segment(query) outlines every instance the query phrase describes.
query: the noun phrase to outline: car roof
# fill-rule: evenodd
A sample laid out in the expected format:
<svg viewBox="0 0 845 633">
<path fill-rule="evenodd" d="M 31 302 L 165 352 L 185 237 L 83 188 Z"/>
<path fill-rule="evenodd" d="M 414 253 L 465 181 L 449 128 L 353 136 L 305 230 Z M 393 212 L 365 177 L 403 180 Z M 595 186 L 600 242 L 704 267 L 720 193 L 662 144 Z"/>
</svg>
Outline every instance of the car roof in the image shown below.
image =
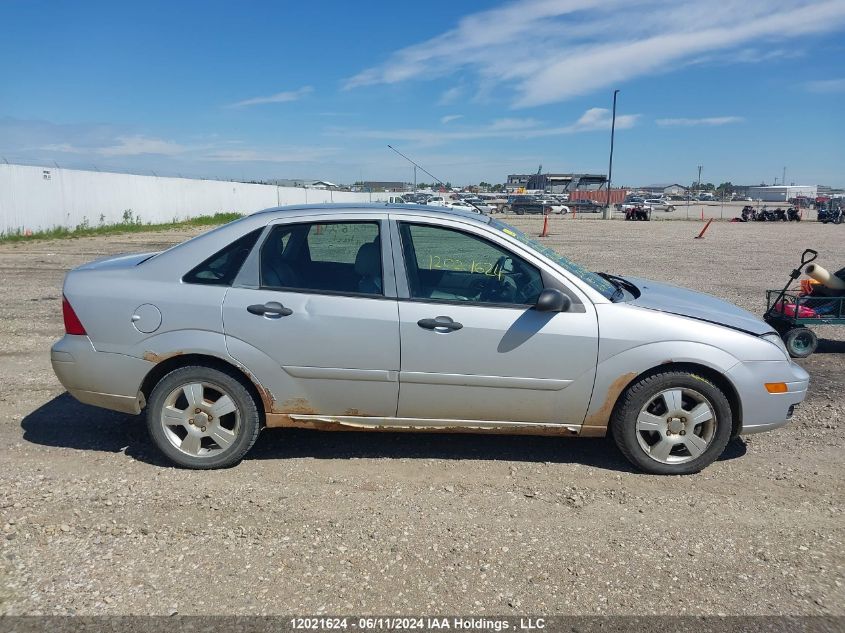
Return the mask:
<svg viewBox="0 0 845 633">
<path fill-rule="evenodd" d="M 480 224 L 489 224 L 490 217 L 470 211 L 464 211 L 450 207 L 442 207 L 412 204 L 374 203 L 327 203 L 325 204 L 295 205 L 275 207 L 256 212 L 250 215 L 266 214 L 281 218 L 288 214 L 307 215 L 312 214 L 316 216 L 325 215 L 327 211 L 335 214 L 356 213 L 369 210 L 382 212 L 394 210 L 400 212 L 404 215 L 417 215 L 421 217 L 460 217 L 464 219 L 472 220 Z"/>
</svg>

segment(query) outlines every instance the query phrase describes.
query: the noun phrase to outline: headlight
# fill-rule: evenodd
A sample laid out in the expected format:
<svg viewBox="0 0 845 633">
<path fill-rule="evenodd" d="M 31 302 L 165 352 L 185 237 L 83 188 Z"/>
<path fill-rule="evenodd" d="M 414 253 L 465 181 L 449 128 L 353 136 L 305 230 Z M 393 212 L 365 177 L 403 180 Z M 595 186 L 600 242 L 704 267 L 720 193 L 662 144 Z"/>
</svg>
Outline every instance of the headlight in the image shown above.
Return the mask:
<svg viewBox="0 0 845 633">
<path fill-rule="evenodd" d="M 779 334 L 774 333 L 770 333 L 760 337 L 768 341 L 780 349 L 787 358 L 789 358 L 789 354 L 785 345 Z"/>
</svg>

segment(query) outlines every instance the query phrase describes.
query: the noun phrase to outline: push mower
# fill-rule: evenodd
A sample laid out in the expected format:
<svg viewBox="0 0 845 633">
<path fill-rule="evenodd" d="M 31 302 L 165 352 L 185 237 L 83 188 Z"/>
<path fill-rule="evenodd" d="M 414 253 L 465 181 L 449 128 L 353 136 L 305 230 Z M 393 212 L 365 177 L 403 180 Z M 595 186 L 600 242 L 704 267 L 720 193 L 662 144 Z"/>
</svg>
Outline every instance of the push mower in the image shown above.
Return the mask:
<svg viewBox="0 0 845 633">
<path fill-rule="evenodd" d="M 807 326 L 824 324 L 829 325 L 845 325 L 845 268 L 832 275 L 820 266 L 812 264 L 819 254 L 814 250 L 808 249 L 803 252 L 800 265 L 791 272 L 789 280 L 782 290 L 767 290 L 767 310 L 762 318 L 780 334 L 791 357 L 796 358 L 806 358 L 814 352 L 818 343 L 817 335 Z M 802 270 L 813 279 L 801 282 L 801 290 L 790 289 L 789 286 L 800 277 Z"/>
</svg>

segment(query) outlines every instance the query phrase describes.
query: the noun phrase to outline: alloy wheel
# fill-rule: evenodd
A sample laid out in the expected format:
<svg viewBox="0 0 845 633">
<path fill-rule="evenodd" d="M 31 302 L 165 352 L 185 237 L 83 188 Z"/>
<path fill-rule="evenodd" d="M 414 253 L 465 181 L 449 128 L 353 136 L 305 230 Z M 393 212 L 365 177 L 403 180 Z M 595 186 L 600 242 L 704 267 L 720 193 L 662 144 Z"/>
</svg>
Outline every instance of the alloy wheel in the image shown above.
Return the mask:
<svg viewBox="0 0 845 633">
<path fill-rule="evenodd" d="M 648 401 L 639 412 L 636 423 L 636 437 L 641 448 L 651 459 L 664 464 L 681 464 L 694 460 L 706 451 L 716 434 L 717 422 L 713 406 L 708 399 L 696 390 L 685 388 L 672 388 L 661 391 Z"/>
<path fill-rule="evenodd" d="M 221 386 L 206 382 L 192 382 L 180 386 L 170 392 L 165 400 L 160 416 L 160 423 L 165 436 L 172 445 L 183 453 L 192 457 L 209 458 L 218 455 L 233 445 L 241 429 L 241 416 L 234 399 Z"/>
</svg>

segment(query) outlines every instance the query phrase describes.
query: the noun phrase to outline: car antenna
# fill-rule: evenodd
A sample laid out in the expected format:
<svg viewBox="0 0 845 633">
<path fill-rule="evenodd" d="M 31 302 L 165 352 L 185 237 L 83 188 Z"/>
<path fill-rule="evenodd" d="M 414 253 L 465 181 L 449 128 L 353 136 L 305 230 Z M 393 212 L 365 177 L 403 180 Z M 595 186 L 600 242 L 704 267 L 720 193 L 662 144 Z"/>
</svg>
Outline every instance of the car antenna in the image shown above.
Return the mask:
<svg viewBox="0 0 845 633">
<path fill-rule="evenodd" d="M 444 182 L 432 174 L 430 172 L 414 161 L 389 144 L 387 144 L 387 147 L 399 155 L 410 163 L 415 167 L 419 169 L 439 183 L 445 189 L 446 186 Z M 473 203 L 469 202 L 479 213 L 483 214 L 483 211 Z"/>
</svg>

